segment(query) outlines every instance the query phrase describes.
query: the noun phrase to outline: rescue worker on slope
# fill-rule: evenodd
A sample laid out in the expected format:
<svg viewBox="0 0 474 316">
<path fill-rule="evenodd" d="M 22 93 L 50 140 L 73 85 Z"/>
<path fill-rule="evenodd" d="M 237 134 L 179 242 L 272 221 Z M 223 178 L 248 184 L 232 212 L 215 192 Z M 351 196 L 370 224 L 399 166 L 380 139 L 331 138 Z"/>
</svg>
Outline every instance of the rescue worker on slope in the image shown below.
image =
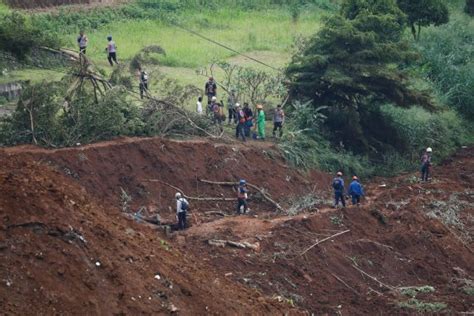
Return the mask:
<svg viewBox="0 0 474 316">
<path fill-rule="evenodd" d="M 344 208 L 345 207 L 344 190 L 344 181 L 342 177 L 343 173 L 339 171 L 336 175 L 336 179 L 335 177 L 332 184 L 334 190 L 335 198 L 334 208 L 338 208 L 339 200 Z"/>
<path fill-rule="evenodd" d="M 180 192 L 176 192 L 175 197 L 177 202 L 176 211 L 177 212 L 178 228 L 180 230 L 184 230 L 186 227 L 186 218 L 187 212 L 189 208 L 189 204 L 187 200 L 184 198 Z"/>
<path fill-rule="evenodd" d="M 430 147 L 428 147 L 423 155 L 422 154 L 421 161 L 421 181 L 425 181 L 424 182 L 428 181 L 428 180 L 430 173 L 431 166 L 432 152 L 432 148 Z"/>
<path fill-rule="evenodd" d="M 142 100 L 144 97 L 145 92 L 148 93 L 148 75 L 146 71 L 145 71 L 140 67 L 138 68 L 139 74 L 139 84 L 140 96 Z"/>
<path fill-rule="evenodd" d="M 263 105 L 259 104 L 258 104 L 256 108 L 257 108 L 257 113 L 256 122 L 258 133 L 258 139 L 263 140 L 265 139 L 265 114 L 263 109 Z"/>
<path fill-rule="evenodd" d="M 86 51 L 88 43 L 88 39 L 86 35 L 85 35 L 83 30 L 81 30 L 77 39 L 77 42 L 79 46 L 79 52 L 83 54 L 86 54 Z"/>
<path fill-rule="evenodd" d="M 215 82 L 213 77 L 211 76 L 207 82 L 206 82 L 204 90 L 204 94 L 207 96 L 208 100 L 208 106 L 211 102 L 212 98 L 217 96 L 217 87 L 216 82 Z"/>
<path fill-rule="evenodd" d="M 236 117 L 237 122 L 236 129 L 236 136 L 237 140 L 240 136 L 245 143 L 246 139 L 245 132 L 245 127 L 246 121 L 245 114 L 241 107 L 239 103 L 235 103 Z"/>
<path fill-rule="evenodd" d="M 105 50 L 108 54 L 108 60 L 111 66 L 113 66 L 113 61 L 118 65 L 117 57 L 116 53 L 117 49 L 117 47 L 115 43 L 112 39 L 112 37 L 110 34 L 107 38 L 108 42 L 108 44 Z"/>
<path fill-rule="evenodd" d="M 349 186 L 348 193 L 348 195 L 350 195 L 352 199 L 352 205 L 356 205 L 359 206 L 360 202 L 361 196 L 364 196 L 364 191 L 362 185 L 361 185 L 357 176 L 353 176 L 353 180 Z"/>
<path fill-rule="evenodd" d="M 237 195 L 237 214 L 239 215 L 242 213 L 241 210 L 243 206 L 243 214 L 247 213 L 248 205 L 247 201 L 248 197 L 248 191 L 246 183 L 247 182 L 243 179 L 239 181 L 239 185 Z"/>
</svg>

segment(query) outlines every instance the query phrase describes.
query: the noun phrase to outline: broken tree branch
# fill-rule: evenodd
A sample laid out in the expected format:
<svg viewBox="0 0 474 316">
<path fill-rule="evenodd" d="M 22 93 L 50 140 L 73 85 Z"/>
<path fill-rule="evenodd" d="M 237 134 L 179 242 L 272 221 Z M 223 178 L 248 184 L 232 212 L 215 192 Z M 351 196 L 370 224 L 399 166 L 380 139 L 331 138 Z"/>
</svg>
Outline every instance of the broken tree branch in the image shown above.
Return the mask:
<svg viewBox="0 0 474 316">
<path fill-rule="evenodd" d="M 360 292 L 359 294 L 355 289 L 350 286 L 343 280 L 339 277 L 331 272 L 329 272 L 330 274 L 340 282 L 346 287 L 356 294 L 360 296 Z"/>
<path fill-rule="evenodd" d="M 265 193 L 264 189 L 260 188 L 255 185 L 248 183 L 246 185 L 258 191 L 262 196 L 265 199 L 272 204 L 280 211 L 285 212 L 285 210 L 275 201 L 269 196 Z M 224 186 L 238 186 L 239 184 L 235 182 L 222 182 L 199 179 L 199 181 L 208 184 Z"/>
<path fill-rule="evenodd" d="M 368 277 L 376 282 L 380 285 L 388 289 L 393 290 L 395 289 L 395 287 L 385 284 L 380 281 L 376 278 L 370 275 L 355 265 L 351 264 L 353 265 L 351 266 L 360 272 L 364 275 Z"/>
<path fill-rule="evenodd" d="M 350 232 L 350 230 L 346 230 L 333 235 L 323 239 L 315 243 L 302 252 L 300 255 L 301 256 L 303 255 L 316 246 L 324 242 L 332 239 L 348 232 Z"/>
<path fill-rule="evenodd" d="M 158 182 L 176 190 L 177 191 L 182 193 L 183 197 L 189 200 L 202 201 L 236 201 L 236 199 L 235 198 L 217 197 L 192 197 L 185 194 L 183 190 L 179 188 L 164 181 L 156 179 L 146 179 L 143 181 L 152 182 Z"/>
</svg>

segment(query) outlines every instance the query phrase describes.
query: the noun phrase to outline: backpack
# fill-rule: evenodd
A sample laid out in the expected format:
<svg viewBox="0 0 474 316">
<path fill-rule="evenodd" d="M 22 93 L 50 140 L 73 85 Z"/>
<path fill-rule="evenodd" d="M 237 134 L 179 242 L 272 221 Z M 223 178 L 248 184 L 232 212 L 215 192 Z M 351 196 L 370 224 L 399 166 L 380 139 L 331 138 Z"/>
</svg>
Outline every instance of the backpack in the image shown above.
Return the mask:
<svg viewBox="0 0 474 316">
<path fill-rule="evenodd" d="M 187 211 L 189 209 L 189 205 L 187 201 L 183 199 L 181 199 L 181 210 L 183 211 Z"/>
<path fill-rule="evenodd" d="M 334 179 L 333 183 L 333 187 L 335 190 L 339 190 L 339 191 L 343 189 L 342 182 L 340 179 L 336 178 L 337 179 Z"/>
<path fill-rule="evenodd" d="M 143 82 L 147 82 L 148 80 L 148 75 L 147 73 L 143 71 L 141 74 L 141 78 Z"/>
</svg>

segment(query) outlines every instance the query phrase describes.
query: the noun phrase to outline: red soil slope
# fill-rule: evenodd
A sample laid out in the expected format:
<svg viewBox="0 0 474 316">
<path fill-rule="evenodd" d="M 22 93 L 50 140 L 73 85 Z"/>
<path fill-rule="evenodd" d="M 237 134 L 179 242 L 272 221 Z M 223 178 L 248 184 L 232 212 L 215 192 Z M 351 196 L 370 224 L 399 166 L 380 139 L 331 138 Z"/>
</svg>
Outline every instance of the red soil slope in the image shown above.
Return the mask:
<svg viewBox="0 0 474 316">
<path fill-rule="evenodd" d="M 205 212 L 219 210 L 231 215 L 235 204 L 226 202 L 192 202 L 192 229 L 166 237 L 162 231 L 127 219 L 121 208 L 121 187 L 132 197 L 131 208 L 154 205 L 165 220 L 174 220 L 173 197 L 175 190 L 159 182 L 148 182 L 147 179 L 158 179 L 183 189 L 186 194 L 194 196 L 235 196 L 231 189 L 202 184 L 198 179 L 235 181 L 242 177 L 262 187 L 285 207 L 290 204 L 289 197 L 315 193 L 324 199 L 329 197 L 330 176 L 316 172 L 306 176 L 284 165 L 282 158 L 271 145 L 263 144 L 253 147 L 237 144 L 219 144 L 202 141 L 175 142 L 158 139 L 123 139 L 79 148 L 50 151 L 27 146 L 4 149 L 0 153 L 0 308 L 6 314 L 153 314 L 170 313 L 177 308 L 179 314 L 277 314 L 306 311 L 321 314 L 407 313 L 413 311 L 399 308 L 398 303 L 407 299 L 394 290 L 386 288 L 357 270 L 353 265 L 390 287 L 428 285 L 435 287 L 436 292 L 417 296 L 419 300 L 447 303 L 445 311 L 468 312 L 473 310 L 473 297 L 466 294 L 467 282 L 473 279 L 472 231 L 474 150 L 464 151 L 437 171 L 435 181 L 427 185 L 412 184 L 407 176 L 389 180 L 387 188 L 368 186 L 369 198 L 365 207 L 335 211 L 319 206 L 320 211 L 290 217 L 276 214 L 273 206 L 257 197 L 251 201 L 252 216 L 218 218 Z M 448 207 L 457 205 L 461 225 L 447 226 L 425 214 L 446 207 L 435 201 L 450 201 Z M 259 250 L 217 248 L 206 243 L 210 238 L 259 243 Z M 302 256 L 301 252 L 319 239 L 348 228 L 350 232 L 315 247 Z"/>
</svg>

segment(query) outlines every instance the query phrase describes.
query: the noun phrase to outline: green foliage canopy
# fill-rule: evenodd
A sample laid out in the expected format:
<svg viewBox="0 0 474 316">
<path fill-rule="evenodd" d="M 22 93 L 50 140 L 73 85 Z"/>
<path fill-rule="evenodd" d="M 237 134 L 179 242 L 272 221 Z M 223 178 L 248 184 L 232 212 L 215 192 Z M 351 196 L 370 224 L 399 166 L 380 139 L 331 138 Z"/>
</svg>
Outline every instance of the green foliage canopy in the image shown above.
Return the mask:
<svg viewBox="0 0 474 316">
<path fill-rule="evenodd" d="M 376 1 L 348 0 L 342 7 L 342 11 L 345 16 L 337 15 L 329 18 L 319 33 L 309 41 L 301 53 L 295 55 L 287 70 L 287 74 L 290 80 L 290 92 L 293 97 L 312 100 L 315 106 L 328 106 L 328 119 L 325 124 L 331 132 L 330 136 L 334 142 L 341 142 L 356 152 L 368 152 L 370 145 L 367 131 L 373 124 L 370 119 L 377 116 L 376 104 L 392 103 L 402 107 L 409 107 L 413 105 L 420 105 L 428 109 L 434 109 L 434 105 L 428 95 L 415 91 L 410 88 L 407 78 L 397 65 L 409 63 L 417 58 L 406 42 L 400 40 L 403 30 L 403 16 L 397 8 L 394 2 L 388 0 Z M 357 9 L 352 4 L 365 3 L 365 7 Z M 390 3 L 393 13 L 387 13 L 386 8 Z M 380 134 L 381 142 L 386 141 L 385 136 Z"/>
<path fill-rule="evenodd" d="M 398 0 L 398 4 L 401 9 L 407 16 L 414 38 L 419 39 L 422 26 L 428 26 L 432 24 L 436 26 L 449 22 L 449 12 L 447 6 L 443 0 Z M 418 29 L 415 27 L 418 26 Z"/>
</svg>

